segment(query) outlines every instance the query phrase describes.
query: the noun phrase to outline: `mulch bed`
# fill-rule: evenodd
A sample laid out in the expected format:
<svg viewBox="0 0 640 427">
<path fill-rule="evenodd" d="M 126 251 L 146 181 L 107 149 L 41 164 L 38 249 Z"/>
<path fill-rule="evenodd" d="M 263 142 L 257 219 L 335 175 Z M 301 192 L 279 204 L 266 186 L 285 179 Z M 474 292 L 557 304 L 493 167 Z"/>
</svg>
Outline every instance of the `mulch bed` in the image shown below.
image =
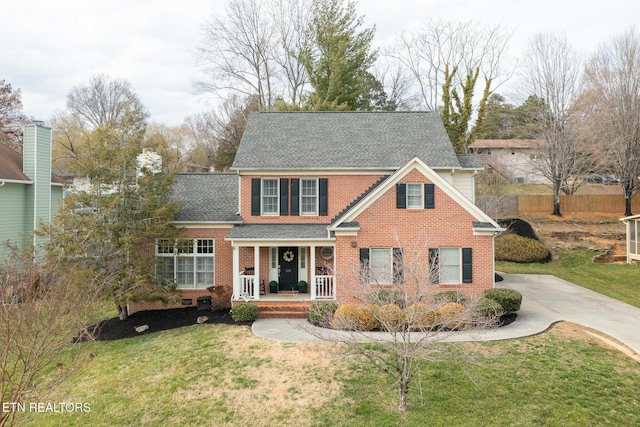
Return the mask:
<svg viewBox="0 0 640 427">
<path fill-rule="evenodd" d="M 102 321 L 88 328 L 86 332 L 75 339 L 76 342 L 93 340 L 102 341 L 110 341 L 140 336 L 159 331 L 172 329 L 196 324 L 199 317 L 205 316 L 209 319 L 201 323 L 212 324 L 249 325 L 253 322 L 234 322 L 229 309 L 214 311 L 202 310 L 198 311 L 196 307 L 186 307 L 188 308 L 167 309 L 142 311 L 131 314 L 126 320 L 121 320 L 117 317 Z M 142 332 L 137 332 L 136 328 L 145 325 L 149 328 Z"/>
<path fill-rule="evenodd" d="M 144 335 L 155 332 L 188 326 L 197 324 L 198 317 L 206 316 L 207 320 L 201 323 L 212 324 L 245 325 L 250 326 L 253 322 L 238 322 L 234 321 L 229 310 L 205 311 L 198 311 L 196 307 L 142 311 L 134 313 L 125 320 L 121 320 L 117 317 L 102 321 L 90 327 L 82 334 L 74 338 L 74 342 L 99 341 L 111 341 Z M 501 316 L 499 326 L 505 326 L 515 321 L 517 317 L 516 313 Z M 136 328 L 146 325 L 148 329 L 137 333 Z"/>
</svg>

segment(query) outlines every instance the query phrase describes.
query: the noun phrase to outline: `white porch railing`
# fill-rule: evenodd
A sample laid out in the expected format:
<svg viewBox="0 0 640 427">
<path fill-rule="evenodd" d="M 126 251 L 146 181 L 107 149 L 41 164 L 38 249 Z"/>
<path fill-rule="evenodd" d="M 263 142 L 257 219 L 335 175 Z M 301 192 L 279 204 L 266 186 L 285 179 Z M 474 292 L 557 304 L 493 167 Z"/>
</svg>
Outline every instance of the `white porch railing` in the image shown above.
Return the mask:
<svg viewBox="0 0 640 427">
<path fill-rule="evenodd" d="M 315 299 L 320 299 L 327 298 L 331 299 L 335 298 L 335 281 L 334 276 L 330 275 L 315 275 L 316 292 Z"/>
<path fill-rule="evenodd" d="M 255 275 L 246 275 L 243 271 L 240 275 L 240 294 L 235 297 L 241 298 L 244 295 L 248 295 L 251 299 L 255 299 Z"/>
</svg>

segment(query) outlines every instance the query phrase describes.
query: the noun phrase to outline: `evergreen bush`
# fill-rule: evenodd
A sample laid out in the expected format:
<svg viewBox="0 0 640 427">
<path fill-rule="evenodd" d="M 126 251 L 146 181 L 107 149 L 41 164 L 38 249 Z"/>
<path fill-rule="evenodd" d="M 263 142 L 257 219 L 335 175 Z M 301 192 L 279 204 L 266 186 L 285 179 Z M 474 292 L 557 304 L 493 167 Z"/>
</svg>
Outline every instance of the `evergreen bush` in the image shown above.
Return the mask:
<svg viewBox="0 0 640 427">
<path fill-rule="evenodd" d="M 254 304 L 248 303 L 237 305 L 233 307 L 232 313 L 232 317 L 234 321 L 239 322 L 245 322 L 252 321 L 256 320 L 258 311 L 258 307 Z"/>
<path fill-rule="evenodd" d="M 516 290 L 500 288 L 487 289 L 483 294 L 485 298 L 491 299 L 499 303 L 505 313 L 510 313 L 517 312 L 520 308 L 522 300 L 522 294 Z"/>
<path fill-rule="evenodd" d="M 500 261 L 506 261 L 520 263 L 540 263 L 550 260 L 550 252 L 548 248 L 543 245 L 540 241 L 510 233 L 506 233 L 495 238 L 495 260 Z"/>
</svg>

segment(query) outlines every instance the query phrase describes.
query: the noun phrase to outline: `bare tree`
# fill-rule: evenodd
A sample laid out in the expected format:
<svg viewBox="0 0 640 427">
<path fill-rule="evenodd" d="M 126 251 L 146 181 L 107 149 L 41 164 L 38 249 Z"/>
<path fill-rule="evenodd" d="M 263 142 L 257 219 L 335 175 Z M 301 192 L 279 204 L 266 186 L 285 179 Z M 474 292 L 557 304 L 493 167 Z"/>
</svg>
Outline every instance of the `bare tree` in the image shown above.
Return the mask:
<svg viewBox="0 0 640 427">
<path fill-rule="evenodd" d="M 20 89 L 13 89 L 10 83 L 6 83 L 5 80 L 0 80 L 0 143 L 8 145 L 17 151 L 21 152 L 22 148 L 22 132 L 23 126 L 30 120 L 23 114 L 22 107 L 21 93 Z"/>
<path fill-rule="evenodd" d="M 285 91 L 279 96 L 289 104 L 296 107 L 300 107 L 302 103 L 302 98 L 308 84 L 308 78 L 304 64 L 300 60 L 300 53 L 309 49 L 312 43 L 311 34 L 308 29 L 311 18 L 312 2 L 308 0 L 273 0 L 272 9 L 272 16 L 280 48 L 275 51 L 274 60 L 280 67 L 281 73 L 278 73 Z"/>
<path fill-rule="evenodd" d="M 604 155 L 612 164 L 613 172 L 620 177 L 625 199 L 625 216 L 632 216 L 631 205 L 632 196 L 638 191 L 638 176 L 640 169 L 640 35 L 634 26 L 602 45 L 590 59 L 586 67 L 586 81 L 592 106 L 589 112 L 595 133 L 604 149 Z"/>
<path fill-rule="evenodd" d="M 0 426 L 21 424 L 29 414 L 29 402 L 44 402 L 49 392 L 82 366 L 86 359 L 88 349 L 71 343 L 76 339 L 91 339 L 91 335 L 79 336 L 90 325 L 101 301 L 100 276 L 91 276 L 80 270 L 71 271 L 59 269 L 54 274 L 46 274 L 43 265 L 33 261 L 32 255 L 20 256 L 14 251 L 11 256 L 5 258 L 0 266 L 0 350 L 0 402 L 11 403 L 10 411 L 0 411 Z M 51 369 L 51 374 L 43 375 Z"/>
<path fill-rule="evenodd" d="M 561 191 L 568 186 L 571 179 L 582 174 L 584 163 L 584 152 L 578 143 L 575 112 L 575 103 L 579 94 L 581 77 L 581 61 L 578 55 L 563 36 L 541 33 L 534 37 L 527 48 L 523 62 L 522 77 L 524 90 L 527 95 L 534 95 L 541 100 L 537 109 L 533 114 L 539 126 L 538 142 L 536 148 L 540 158 L 535 164 L 539 172 L 552 183 L 554 200 L 552 215 L 561 216 L 560 205 Z"/>
<path fill-rule="evenodd" d="M 468 299 L 460 292 L 439 293 L 436 283 L 447 268 L 446 261 L 436 249 L 429 249 L 422 238 L 417 238 L 418 243 L 410 249 L 394 249 L 387 266 L 372 261 L 365 261 L 351 271 L 338 274 L 337 279 L 348 284 L 349 295 L 344 296 L 356 304 L 342 304 L 335 313 L 318 310 L 320 314 L 317 324 L 334 327 L 341 330 L 307 327 L 308 331 L 320 339 L 346 344 L 342 348 L 347 354 L 361 357 L 377 369 L 385 373 L 394 382 L 398 395 L 398 412 L 407 412 L 410 390 L 419 371 L 425 363 L 452 359 L 460 354 L 438 345 L 454 333 L 470 335 L 496 325 L 496 319 L 501 313 L 495 304 L 489 309 L 479 307 L 487 302 L 483 299 Z M 384 332 L 370 332 L 374 328 Z"/>
<path fill-rule="evenodd" d="M 397 36 L 395 52 L 386 54 L 395 58 L 405 66 L 412 76 L 421 100 L 421 107 L 435 111 L 442 100 L 442 88 L 445 81 L 445 67 L 457 70 L 453 85 L 463 83 L 469 73 L 479 69 L 486 80 L 484 84 L 490 84 L 501 75 L 500 62 L 510 36 L 510 31 L 498 25 L 485 28 L 477 22 L 454 22 L 438 20 L 429 20 L 423 27 L 417 30 L 403 32 Z"/>
</svg>

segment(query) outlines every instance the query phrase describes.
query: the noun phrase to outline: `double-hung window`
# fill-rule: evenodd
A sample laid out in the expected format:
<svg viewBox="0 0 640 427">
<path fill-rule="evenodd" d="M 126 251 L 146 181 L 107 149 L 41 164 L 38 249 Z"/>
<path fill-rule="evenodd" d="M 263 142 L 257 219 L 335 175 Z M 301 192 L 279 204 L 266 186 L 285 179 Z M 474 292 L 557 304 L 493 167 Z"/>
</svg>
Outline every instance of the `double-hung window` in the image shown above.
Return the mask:
<svg viewBox="0 0 640 427">
<path fill-rule="evenodd" d="M 318 215 L 318 179 L 306 179 L 302 178 L 304 179 L 300 179 L 300 191 L 301 215 Z"/>
<path fill-rule="evenodd" d="M 167 281 L 174 282 L 180 289 L 205 288 L 214 285 L 215 251 L 215 239 L 157 239 L 156 244 L 156 275 Z"/>
<path fill-rule="evenodd" d="M 406 188 L 407 190 L 407 209 L 420 209 L 424 208 L 423 195 L 424 195 L 423 184 L 421 183 L 408 183 Z"/>
<path fill-rule="evenodd" d="M 278 187 L 278 178 L 263 178 L 262 181 L 262 215 L 278 215 L 279 194 Z"/>
<path fill-rule="evenodd" d="M 392 283 L 393 268 L 392 249 L 390 248 L 370 248 L 370 264 L 371 283 L 388 284 Z"/>
<path fill-rule="evenodd" d="M 433 248 L 429 249 L 430 279 L 432 283 L 449 284 L 468 283 L 472 283 L 473 271 L 472 266 L 472 248 L 445 247 Z"/>
</svg>

